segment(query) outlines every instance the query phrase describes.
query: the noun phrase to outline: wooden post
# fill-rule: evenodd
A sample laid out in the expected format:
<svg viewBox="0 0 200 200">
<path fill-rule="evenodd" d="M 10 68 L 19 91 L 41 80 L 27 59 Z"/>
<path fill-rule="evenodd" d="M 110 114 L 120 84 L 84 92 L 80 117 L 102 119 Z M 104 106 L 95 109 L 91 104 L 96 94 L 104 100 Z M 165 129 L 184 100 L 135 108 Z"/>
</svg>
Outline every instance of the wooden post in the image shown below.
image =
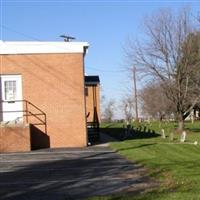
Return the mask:
<svg viewBox="0 0 200 200">
<path fill-rule="evenodd" d="M 137 67 L 133 66 L 133 76 L 134 88 L 134 92 L 135 106 L 135 120 L 138 124 L 139 120 L 138 115 L 138 111 L 137 96 L 137 92 L 136 77 L 136 68 Z"/>
</svg>

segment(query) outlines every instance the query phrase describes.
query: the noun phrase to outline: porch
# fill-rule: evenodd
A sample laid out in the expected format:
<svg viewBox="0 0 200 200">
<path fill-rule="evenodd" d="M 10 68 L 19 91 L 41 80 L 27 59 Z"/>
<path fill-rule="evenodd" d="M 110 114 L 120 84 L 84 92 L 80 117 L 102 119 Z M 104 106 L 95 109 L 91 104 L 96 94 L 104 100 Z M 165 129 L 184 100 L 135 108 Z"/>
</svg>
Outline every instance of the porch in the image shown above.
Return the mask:
<svg viewBox="0 0 200 200">
<path fill-rule="evenodd" d="M 1 105 L 5 107 L 6 104 L 10 104 L 21 103 L 22 110 L 1 110 L 0 113 L 1 117 L 0 128 L 0 152 L 17 152 L 30 151 L 35 149 L 46 148 L 50 148 L 50 139 L 47 133 L 47 123 L 46 114 L 40 109 L 32 103 L 26 100 L 17 100 L 13 101 L 0 101 Z M 5 119 L 11 119 L 6 121 Z"/>
</svg>

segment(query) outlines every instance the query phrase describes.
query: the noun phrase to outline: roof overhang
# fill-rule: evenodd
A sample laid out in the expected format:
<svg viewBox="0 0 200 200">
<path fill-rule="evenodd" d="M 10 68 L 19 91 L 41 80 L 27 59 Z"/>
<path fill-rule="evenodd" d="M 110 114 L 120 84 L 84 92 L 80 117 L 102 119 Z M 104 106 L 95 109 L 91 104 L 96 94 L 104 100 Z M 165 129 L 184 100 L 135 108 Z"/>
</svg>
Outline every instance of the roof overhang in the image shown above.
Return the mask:
<svg viewBox="0 0 200 200">
<path fill-rule="evenodd" d="M 99 83 L 100 82 L 85 82 L 85 86 L 97 86 Z"/>
<path fill-rule="evenodd" d="M 0 41 L 0 55 L 7 54 L 39 54 L 58 53 L 81 53 L 85 54 L 86 53 L 89 46 L 90 45 L 86 42 L 38 42 L 14 41 L 7 41 Z"/>
<path fill-rule="evenodd" d="M 95 75 L 91 76 L 85 76 L 85 85 L 87 86 L 91 86 L 100 84 L 100 80 L 98 75 Z"/>
</svg>

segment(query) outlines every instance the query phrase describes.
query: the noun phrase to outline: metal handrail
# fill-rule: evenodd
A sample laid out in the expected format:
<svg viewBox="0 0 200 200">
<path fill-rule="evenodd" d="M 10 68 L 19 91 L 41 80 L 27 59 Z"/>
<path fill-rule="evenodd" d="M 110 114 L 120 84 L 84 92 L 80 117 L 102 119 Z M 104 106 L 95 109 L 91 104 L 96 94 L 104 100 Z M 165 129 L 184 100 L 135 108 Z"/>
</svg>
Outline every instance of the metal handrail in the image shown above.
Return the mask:
<svg viewBox="0 0 200 200">
<path fill-rule="evenodd" d="M 12 101 L 0 101 L 0 103 L 9 103 L 13 102 L 13 103 L 17 102 L 21 102 L 25 103 L 25 111 L 24 109 L 22 110 L 6 111 L 1 111 L 0 109 L 0 113 L 14 113 L 21 112 L 26 114 L 23 114 L 23 117 L 26 117 L 26 123 L 29 123 L 29 117 L 32 116 L 41 122 L 42 123 L 31 123 L 34 125 L 44 125 L 45 127 L 45 132 L 47 135 L 47 124 L 46 113 L 39 108 L 29 101 L 25 100 L 16 100 Z M 29 105 L 33 107 L 37 110 L 38 113 L 34 113 L 30 111 L 29 110 Z M 44 116 L 44 120 L 43 120 L 39 117 L 37 116 Z"/>
<path fill-rule="evenodd" d="M 37 119 L 42 123 L 44 123 L 46 122 L 42 120 L 38 117 L 38 114 L 35 114 L 29 111 L 28 112 L 30 115 L 27 116 L 33 116 Z M 44 114 L 39 114 L 39 115 L 43 115 Z"/>
</svg>

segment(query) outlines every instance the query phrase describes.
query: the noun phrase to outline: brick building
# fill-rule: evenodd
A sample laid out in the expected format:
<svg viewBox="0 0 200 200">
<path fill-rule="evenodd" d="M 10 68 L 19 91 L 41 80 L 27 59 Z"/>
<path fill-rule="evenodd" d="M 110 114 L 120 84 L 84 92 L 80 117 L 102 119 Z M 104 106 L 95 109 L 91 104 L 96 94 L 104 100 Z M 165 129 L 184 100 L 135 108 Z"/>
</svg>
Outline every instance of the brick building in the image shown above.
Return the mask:
<svg viewBox="0 0 200 200">
<path fill-rule="evenodd" d="M 99 76 L 85 76 L 85 80 L 86 100 L 86 104 L 87 118 L 87 122 L 95 122 L 99 123 L 100 121 L 100 83 Z"/>
<path fill-rule="evenodd" d="M 87 121 L 88 139 L 89 143 L 93 144 L 94 143 L 98 142 L 100 139 L 99 127 L 100 119 L 100 83 L 99 76 L 85 76 L 85 87 L 86 103 Z"/>
<path fill-rule="evenodd" d="M 4 42 L 0 41 L 0 97 L 1 101 L 0 106 L 0 118 L 1 124 L 0 131 L 0 151 L 21 151 L 33 149 L 39 147 L 82 147 L 87 145 L 86 108 L 85 98 L 84 67 L 84 58 L 88 47 L 88 43 L 82 42 Z M 24 141 L 25 145 L 19 148 L 14 141 Z M 27 126 L 30 131 L 19 131 L 19 129 L 27 129 Z"/>
</svg>

